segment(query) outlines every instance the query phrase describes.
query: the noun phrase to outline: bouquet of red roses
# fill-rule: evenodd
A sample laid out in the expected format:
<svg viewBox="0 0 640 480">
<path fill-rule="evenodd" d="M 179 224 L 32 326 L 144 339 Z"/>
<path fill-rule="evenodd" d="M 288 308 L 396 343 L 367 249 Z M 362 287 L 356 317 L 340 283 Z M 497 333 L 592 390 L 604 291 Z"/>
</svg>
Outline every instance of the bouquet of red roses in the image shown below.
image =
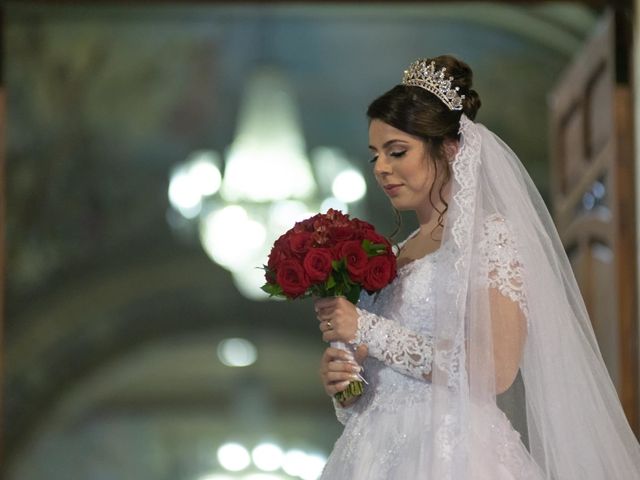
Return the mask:
<svg viewBox="0 0 640 480">
<path fill-rule="evenodd" d="M 363 288 L 369 293 L 377 292 L 389 284 L 396 277 L 396 258 L 388 240 L 376 232 L 371 224 L 356 218 L 351 219 L 340 211 L 329 209 L 326 214 L 319 214 L 298 223 L 276 240 L 270 252 L 267 265 L 264 266 L 266 282 L 262 289 L 272 296 L 280 296 L 290 299 L 314 296 L 324 297 L 333 296 L 344 296 L 354 304 L 358 301 L 360 293 Z M 346 390 L 335 396 L 341 401 L 352 396 L 362 394 L 362 382 L 352 382 Z"/>
</svg>

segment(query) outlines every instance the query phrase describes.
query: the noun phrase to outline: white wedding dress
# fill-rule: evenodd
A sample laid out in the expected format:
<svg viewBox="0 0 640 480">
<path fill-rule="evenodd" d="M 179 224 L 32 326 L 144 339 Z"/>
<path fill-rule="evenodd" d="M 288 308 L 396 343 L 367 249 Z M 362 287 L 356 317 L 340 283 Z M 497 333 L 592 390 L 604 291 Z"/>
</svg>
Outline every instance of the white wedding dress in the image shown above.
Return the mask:
<svg viewBox="0 0 640 480">
<path fill-rule="evenodd" d="M 369 345 L 369 357 L 364 361 L 365 392 L 359 400 L 349 407 L 343 409 L 334 401 L 337 417 L 345 427 L 330 456 L 321 477 L 325 480 L 442 480 L 430 477 L 429 466 L 434 455 L 455 462 L 451 457 L 458 440 L 453 428 L 446 428 L 456 422 L 455 414 L 448 414 L 436 433 L 432 431 L 431 414 L 432 385 L 421 373 L 430 371 L 432 361 L 429 340 L 432 333 L 434 309 L 432 294 L 436 280 L 433 274 L 437 262 L 448 262 L 447 251 L 444 244 L 440 249 L 400 268 L 396 279 L 376 296 L 363 293 L 358 304 L 360 315 L 356 340 Z M 455 480 L 536 480 L 547 478 L 533 460 L 505 415 L 494 404 L 471 406 L 475 420 L 471 435 L 477 436 L 475 445 L 483 445 L 481 458 L 471 463 L 472 478 L 451 477 Z M 483 245 L 487 271 L 487 285 L 496 288 L 526 309 L 521 293 L 514 286 L 518 286 L 518 276 L 516 250 L 511 246 L 505 224 L 495 217 L 486 223 Z"/>
</svg>

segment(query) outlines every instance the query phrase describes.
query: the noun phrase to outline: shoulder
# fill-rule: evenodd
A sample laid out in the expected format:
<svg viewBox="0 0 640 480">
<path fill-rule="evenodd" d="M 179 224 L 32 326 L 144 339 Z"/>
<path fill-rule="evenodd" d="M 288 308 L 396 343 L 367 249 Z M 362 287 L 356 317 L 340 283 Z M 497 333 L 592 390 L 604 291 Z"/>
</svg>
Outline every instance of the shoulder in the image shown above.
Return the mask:
<svg viewBox="0 0 640 480">
<path fill-rule="evenodd" d="M 482 249 L 487 252 L 500 248 L 516 249 L 518 243 L 516 234 L 508 221 L 499 213 L 493 213 L 485 216 L 481 229 L 480 242 Z"/>
<path fill-rule="evenodd" d="M 480 244 L 480 274 L 481 281 L 489 286 L 498 290 L 502 295 L 519 304 L 523 313 L 528 317 L 528 310 L 525 297 L 525 269 L 519 249 L 519 244 L 517 234 L 512 227 L 511 223 L 498 213 L 494 213 L 485 217 L 482 229 Z"/>
<path fill-rule="evenodd" d="M 496 265 L 513 266 L 517 265 L 521 268 L 522 264 L 519 253 L 519 243 L 517 234 L 510 223 L 504 216 L 499 213 L 493 213 L 486 216 L 482 225 L 479 237 L 479 249 L 485 265 L 495 268 Z"/>
</svg>

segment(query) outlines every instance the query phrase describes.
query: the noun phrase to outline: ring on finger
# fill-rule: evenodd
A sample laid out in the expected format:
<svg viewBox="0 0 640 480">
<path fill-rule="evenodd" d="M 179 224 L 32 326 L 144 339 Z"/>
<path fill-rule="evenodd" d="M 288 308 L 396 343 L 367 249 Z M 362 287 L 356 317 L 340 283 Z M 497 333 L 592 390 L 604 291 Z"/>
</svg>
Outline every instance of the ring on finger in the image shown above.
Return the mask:
<svg viewBox="0 0 640 480">
<path fill-rule="evenodd" d="M 331 330 L 333 329 L 332 325 L 330 321 L 328 321 L 326 322 L 327 326 L 327 330 Z"/>
</svg>

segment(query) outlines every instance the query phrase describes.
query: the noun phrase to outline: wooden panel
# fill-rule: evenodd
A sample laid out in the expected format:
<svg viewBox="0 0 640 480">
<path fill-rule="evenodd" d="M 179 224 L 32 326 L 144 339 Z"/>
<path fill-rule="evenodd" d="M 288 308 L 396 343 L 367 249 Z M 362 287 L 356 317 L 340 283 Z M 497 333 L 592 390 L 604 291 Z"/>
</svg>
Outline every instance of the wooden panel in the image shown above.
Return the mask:
<svg viewBox="0 0 640 480">
<path fill-rule="evenodd" d="M 561 181 L 562 187 L 562 192 L 566 194 L 574 188 L 581 177 L 586 156 L 584 146 L 585 144 L 584 139 L 585 135 L 583 117 L 584 119 L 584 110 L 582 104 L 578 104 L 572 110 L 571 114 L 565 119 L 562 134 L 562 161 L 563 165 Z"/>
<path fill-rule="evenodd" d="M 588 110 L 587 127 L 589 134 L 587 140 L 587 150 L 586 155 L 589 157 L 596 155 L 603 150 L 607 142 L 613 139 L 613 125 L 611 113 L 613 109 L 611 92 L 615 89 L 613 82 L 613 76 L 606 71 L 606 65 L 602 64 L 596 67 L 595 75 L 591 78 L 587 87 L 586 97 L 590 102 Z"/>
<path fill-rule="evenodd" d="M 605 363 L 615 385 L 620 386 L 621 382 L 619 354 L 619 323 L 615 321 L 617 317 L 618 303 L 610 300 L 616 298 L 614 271 L 614 256 L 613 251 L 609 246 L 599 242 L 593 242 L 589 249 L 589 290 L 588 295 L 591 300 L 591 309 L 589 313 L 593 321 L 593 327 L 601 349 Z M 619 387 L 618 394 L 622 393 Z"/>
<path fill-rule="evenodd" d="M 613 15 L 607 14 L 593 35 L 565 72 L 550 98 L 552 170 L 552 208 L 560 236 L 569 253 L 574 272 L 586 304 L 603 357 L 616 387 L 629 422 L 638 435 L 638 368 L 635 229 L 635 218 L 631 99 L 628 87 L 617 85 L 615 79 Z"/>
<path fill-rule="evenodd" d="M 634 132 L 631 89 L 625 85 L 617 85 L 615 93 L 615 130 L 617 151 L 615 168 L 617 193 L 617 207 L 615 213 L 617 265 L 619 282 L 619 293 L 620 379 L 620 394 L 622 402 L 636 432 L 640 433 L 639 396 L 639 383 L 638 314 L 637 283 L 637 262 L 635 208 L 635 169 L 633 136 Z M 633 415 L 629 415 L 631 406 L 635 407 Z"/>
<path fill-rule="evenodd" d="M 5 199 L 6 195 L 5 182 L 5 156 L 6 154 L 5 141 L 6 117 L 5 90 L 0 83 L 0 385 L 4 385 L 4 340 L 3 336 L 4 324 L 4 319 L 5 271 L 6 273 L 5 262 L 6 249 L 5 240 Z M 0 465 L 3 465 L 4 451 L 4 426 L 2 420 L 4 418 L 3 411 L 3 395 L 0 393 Z"/>
<path fill-rule="evenodd" d="M 4 306 L 5 298 L 6 259 L 5 227 L 6 191 L 5 187 L 6 155 L 5 133 L 6 129 L 6 94 L 4 78 L 3 62 L 0 62 L 0 386 L 4 386 L 5 355 L 4 342 L 4 320 L 5 310 Z M 5 429 L 3 424 L 4 414 L 3 394 L 4 390 L 0 390 L 0 465 L 4 465 L 4 433 Z M 5 19 L 4 14 L 4 10 L 0 8 L 0 51 L 4 52 Z"/>
</svg>

